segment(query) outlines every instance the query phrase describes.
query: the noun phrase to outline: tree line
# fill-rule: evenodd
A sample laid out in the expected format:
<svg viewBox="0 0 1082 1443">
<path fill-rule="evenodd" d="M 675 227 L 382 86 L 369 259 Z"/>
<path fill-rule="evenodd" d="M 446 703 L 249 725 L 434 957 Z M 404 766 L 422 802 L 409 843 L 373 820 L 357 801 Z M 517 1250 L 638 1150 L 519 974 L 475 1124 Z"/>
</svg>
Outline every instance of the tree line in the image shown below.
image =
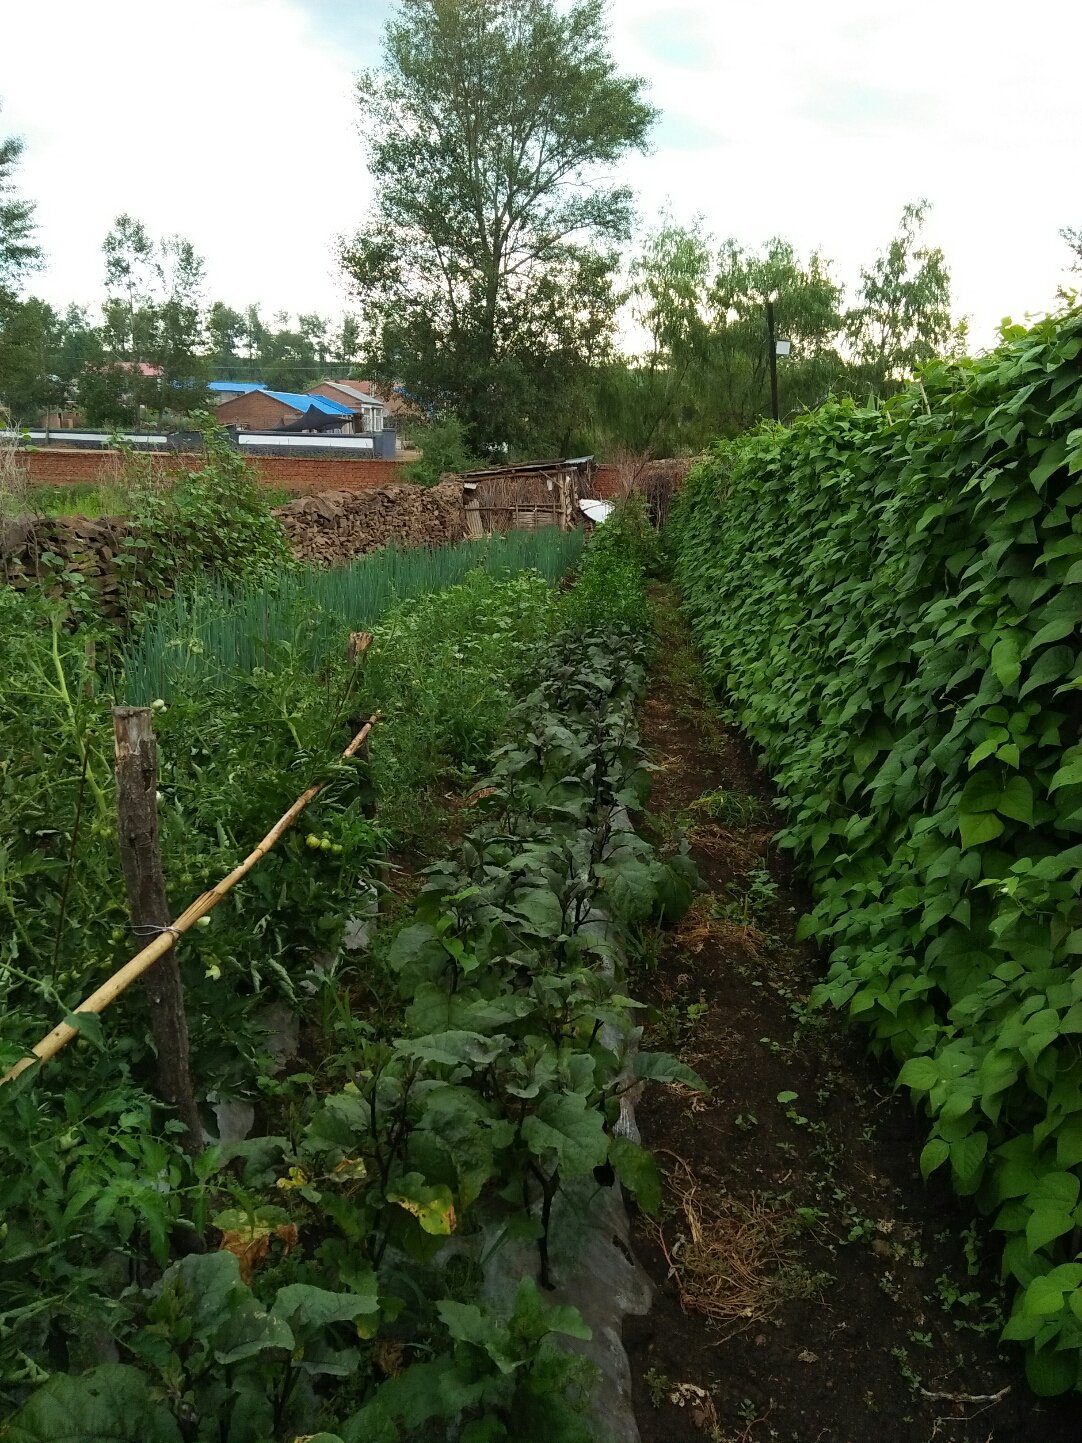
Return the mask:
<svg viewBox="0 0 1082 1443">
<path fill-rule="evenodd" d="M 30 275 L 43 258 L 36 240 L 32 204 L 17 195 L 13 177 L 23 146 L 12 137 L 0 144 L 0 401 L 13 419 L 28 425 L 62 408 L 76 408 L 91 426 L 130 426 L 142 419 L 173 421 L 208 405 L 207 382 L 212 379 L 261 380 L 273 389 L 302 391 L 328 376 L 351 374 L 360 357 L 360 331 L 356 319 L 347 315 L 336 324 L 322 315 L 277 312 L 267 319 L 255 303 L 239 311 L 220 301 L 204 302 L 205 262 L 182 236 L 153 237 L 142 222 L 128 215 L 119 216 L 103 241 L 104 293 L 99 321 L 75 303 L 59 310 L 38 297 L 21 295 Z"/>
<path fill-rule="evenodd" d="M 46 403 L 50 387 L 73 390 L 88 419 L 123 421 L 134 400 L 131 361 L 153 364 L 162 375 L 138 379 L 148 407 L 176 404 L 179 386 L 199 387 L 209 374 L 299 389 L 336 366 L 403 387 L 455 455 L 532 455 L 625 447 L 658 455 L 697 451 L 714 436 L 736 434 L 770 413 L 766 302 L 773 301 L 778 336 L 792 343 L 779 369 L 782 420 L 834 394 L 883 395 L 897 388 L 927 360 L 963 348 L 966 329 L 952 315 L 950 277 L 944 254 L 925 240 L 926 202 L 905 205 L 897 233 L 863 269 L 849 295 L 822 253 L 803 254 L 779 236 L 756 248 L 669 220 L 635 236 L 634 195 L 618 178 L 620 162 L 648 148 L 656 115 L 642 78 L 621 73 L 611 53 L 603 0 L 400 0 L 384 31 L 381 64 L 358 77 L 357 101 L 374 201 L 368 221 L 338 251 L 358 312 L 334 326 L 320 316 L 262 318 L 257 307 L 202 306 L 203 262 L 181 237 L 156 240 L 132 217 L 120 216 L 104 243 L 106 298 L 98 325 L 75 306 L 59 314 L 37 299 L 17 300 L 18 284 L 36 261 L 32 207 L 17 196 L 11 179 L 20 143 L 7 140 L 0 152 L 0 304 L 7 308 L 0 352 L 0 398 L 19 417 Z"/>
</svg>

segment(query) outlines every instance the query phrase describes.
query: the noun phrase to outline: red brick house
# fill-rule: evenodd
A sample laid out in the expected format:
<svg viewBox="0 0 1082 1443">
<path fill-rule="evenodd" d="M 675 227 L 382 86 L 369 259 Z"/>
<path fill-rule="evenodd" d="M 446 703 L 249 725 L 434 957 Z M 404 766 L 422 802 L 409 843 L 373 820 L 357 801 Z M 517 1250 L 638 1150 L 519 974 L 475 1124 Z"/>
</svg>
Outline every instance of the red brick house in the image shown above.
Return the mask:
<svg viewBox="0 0 1082 1443">
<path fill-rule="evenodd" d="M 224 402 L 215 408 L 215 423 L 225 426 L 233 426 L 239 430 L 274 431 L 286 428 L 301 430 L 351 432 L 362 428 L 356 425 L 353 411 L 345 405 L 317 394 L 305 394 L 256 389 Z M 300 425 L 306 416 L 311 420 L 311 426 Z"/>
</svg>

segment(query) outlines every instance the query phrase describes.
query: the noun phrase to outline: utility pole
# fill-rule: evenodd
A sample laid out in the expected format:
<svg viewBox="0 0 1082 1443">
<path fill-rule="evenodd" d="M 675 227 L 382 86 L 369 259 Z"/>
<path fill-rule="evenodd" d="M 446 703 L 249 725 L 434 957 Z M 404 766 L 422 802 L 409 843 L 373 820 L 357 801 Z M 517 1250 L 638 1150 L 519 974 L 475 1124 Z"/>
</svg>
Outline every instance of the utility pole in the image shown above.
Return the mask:
<svg viewBox="0 0 1082 1443">
<path fill-rule="evenodd" d="M 773 300 L 766 300 L 766 308 L 768 339 L 768 354 L 771 395 L 771 416 L 776 423 L 780 420 L 779 405 L 777 367 L 777 347 L 774 310 Z"/>
</svg>

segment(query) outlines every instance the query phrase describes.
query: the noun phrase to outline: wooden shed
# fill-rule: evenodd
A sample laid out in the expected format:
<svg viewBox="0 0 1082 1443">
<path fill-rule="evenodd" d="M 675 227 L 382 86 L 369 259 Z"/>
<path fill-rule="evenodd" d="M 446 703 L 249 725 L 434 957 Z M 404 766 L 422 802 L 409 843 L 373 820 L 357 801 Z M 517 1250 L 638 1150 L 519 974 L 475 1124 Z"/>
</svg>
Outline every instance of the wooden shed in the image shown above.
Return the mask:
<svg viewBox="0 0 1082 1443">
<path fill-rule="evenodd" d="M 578 500 L 594 496 L 593 479 L 596 468 L 592 457 L 535 462 L 473 471 L 462 475 L 467 535 L 476 536 L 550 526 L 570 531 L 583 522 Z"/>
</svg>

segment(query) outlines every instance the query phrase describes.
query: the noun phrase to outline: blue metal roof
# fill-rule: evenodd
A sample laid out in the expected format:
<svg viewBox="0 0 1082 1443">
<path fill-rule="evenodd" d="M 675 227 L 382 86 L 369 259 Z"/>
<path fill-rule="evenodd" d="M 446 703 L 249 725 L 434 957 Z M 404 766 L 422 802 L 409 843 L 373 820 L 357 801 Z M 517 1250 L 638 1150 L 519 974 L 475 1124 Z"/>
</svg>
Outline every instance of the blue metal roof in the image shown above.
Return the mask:
<svg viewBox="0 0 1082 1443">
<path fill-rule="evenodd" d="M 301 413 L 313 408 L 331 415 L 340 415 L 344 417 L 352 417 L 354 412 L 348 407 L 315 395 L 266 390 L 266 394 Z"/>
<path fill-rule="evenodd" d="M 208 384 L 207 389 L 212 392 L 238 394 L 248 394 L 254 391 L 261 391 L 266 389 L 265 383 L 256 382 L 213 381 Z"/>
</svg>

